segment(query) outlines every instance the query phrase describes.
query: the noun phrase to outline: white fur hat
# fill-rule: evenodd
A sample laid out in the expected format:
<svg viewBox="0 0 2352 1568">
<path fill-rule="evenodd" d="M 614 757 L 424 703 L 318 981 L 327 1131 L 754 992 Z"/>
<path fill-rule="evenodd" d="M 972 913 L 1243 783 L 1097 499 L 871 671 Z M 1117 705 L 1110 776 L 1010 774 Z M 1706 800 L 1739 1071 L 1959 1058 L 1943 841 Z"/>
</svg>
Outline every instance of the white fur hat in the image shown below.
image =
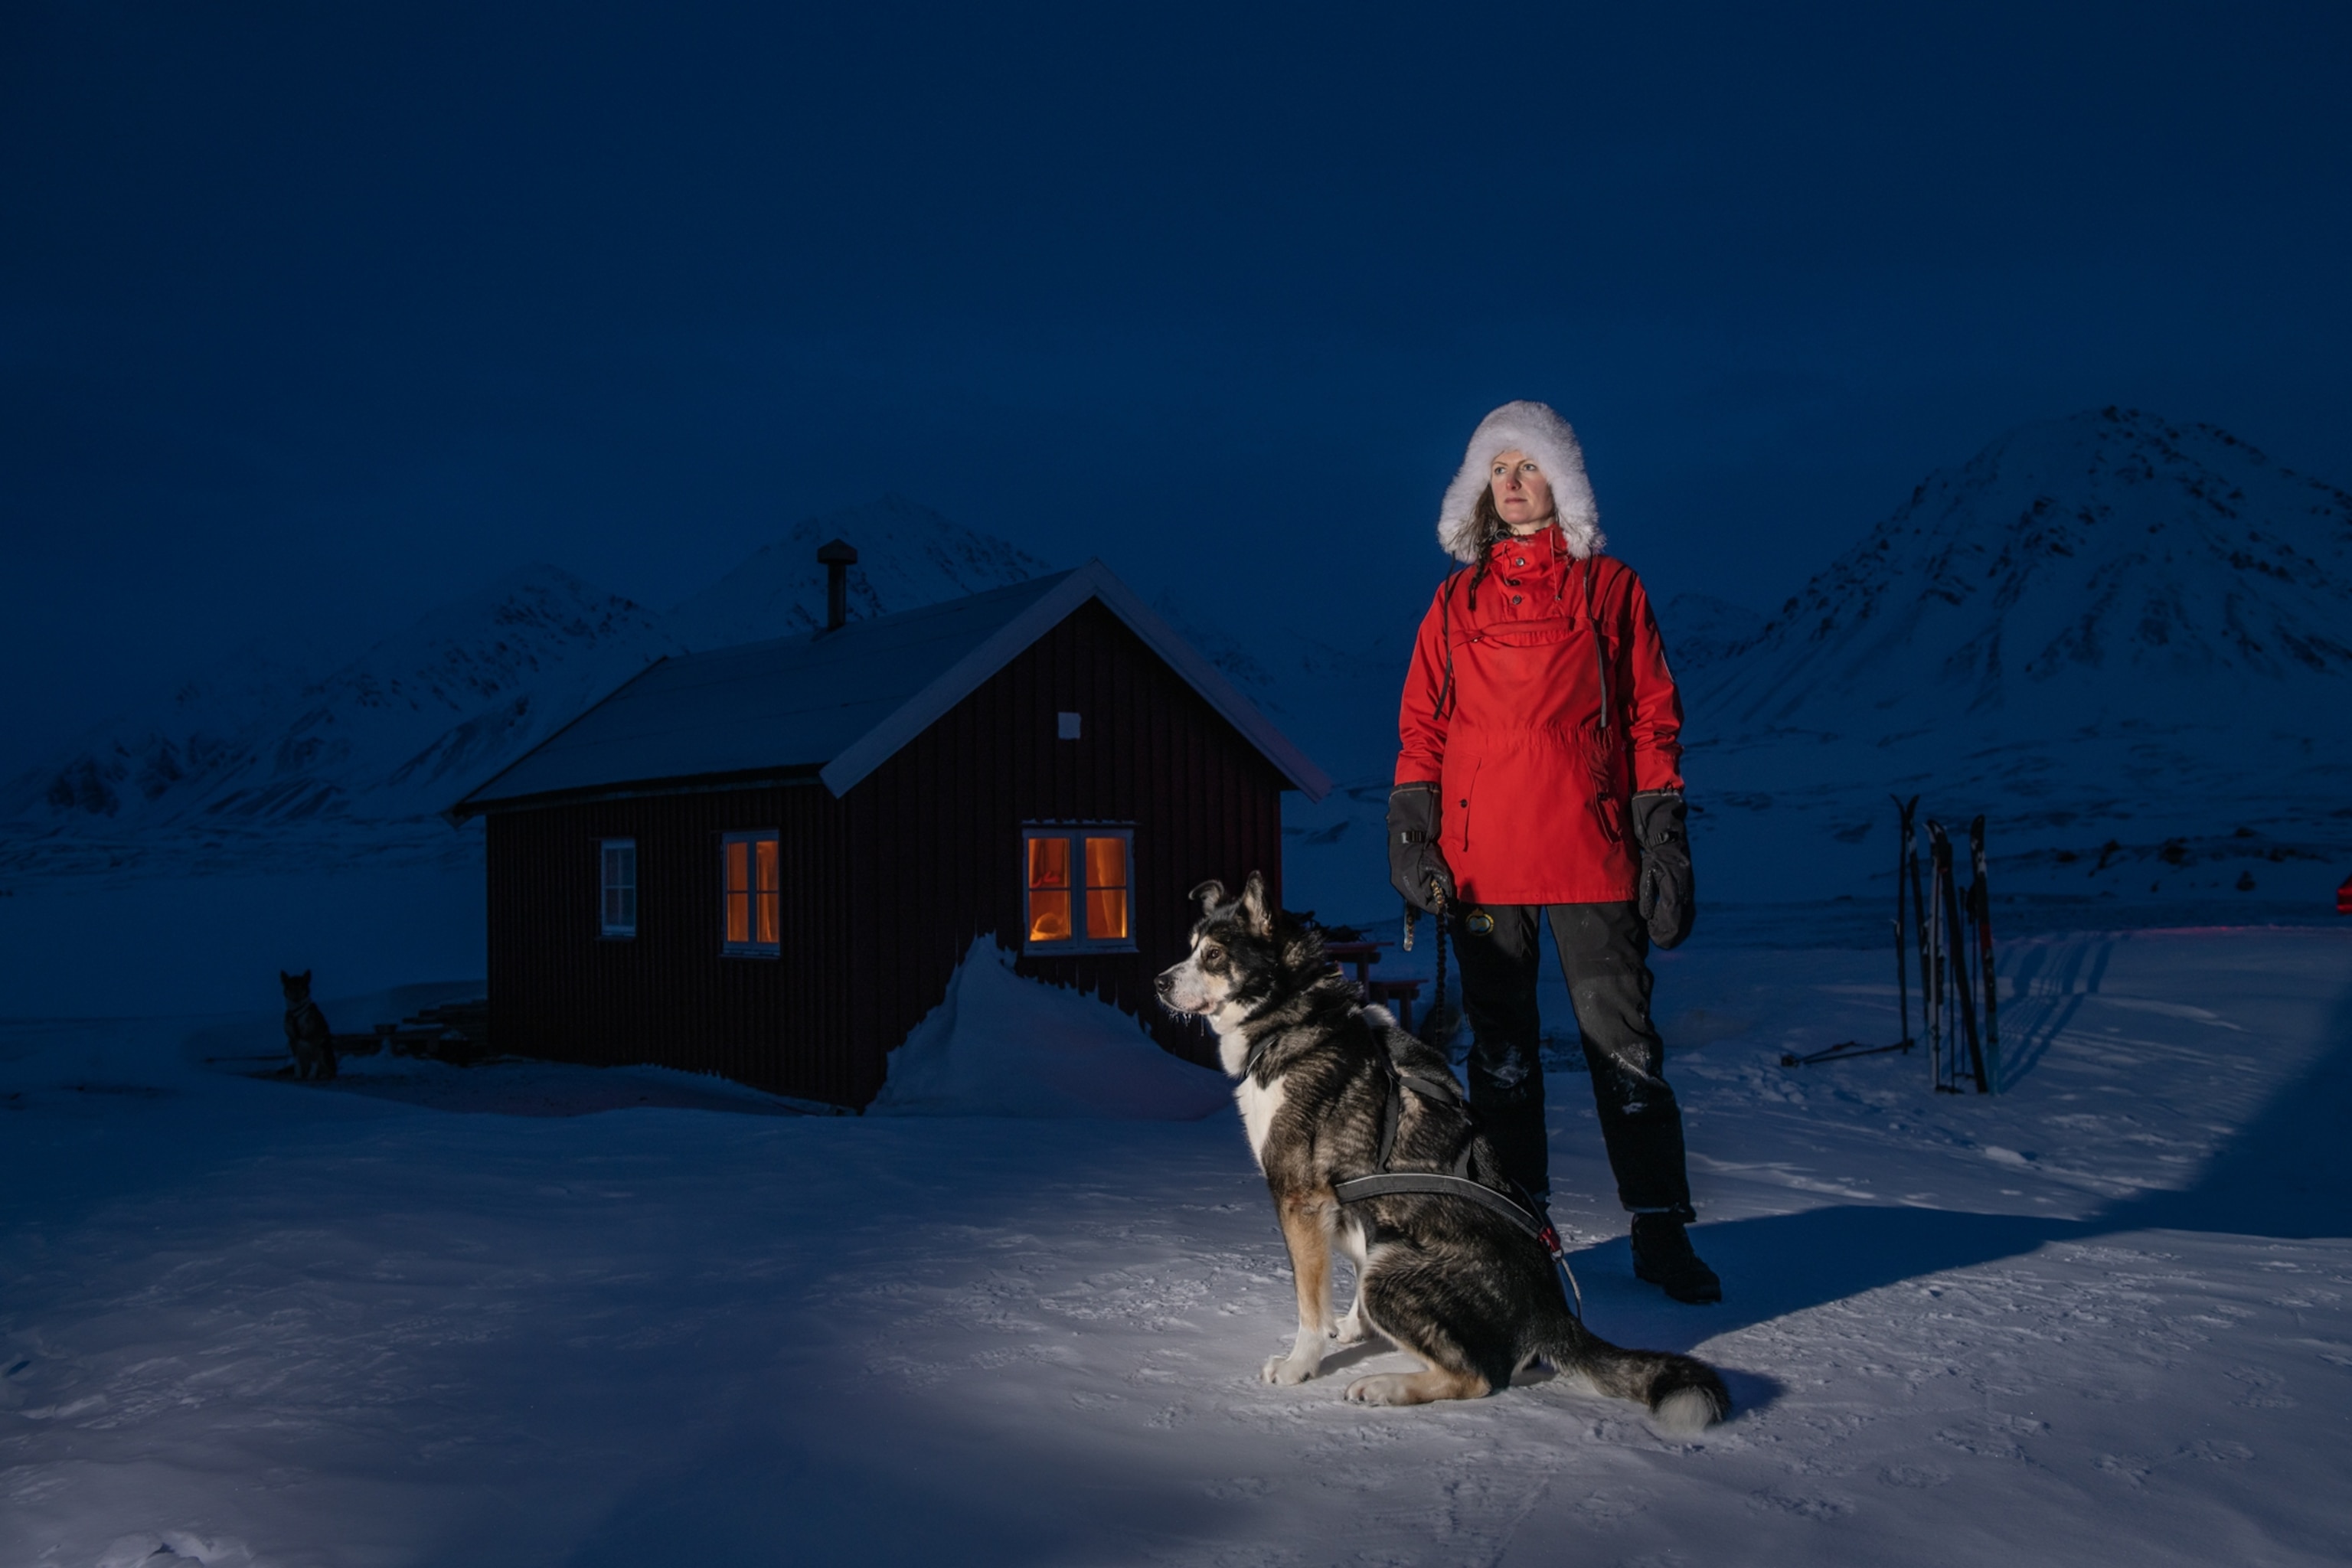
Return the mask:
<svg viewBox="0 0 2352 1568">
<path fill-rule="evenodd" d="M 1470 440 L 1462 467 L 1446 490 L 1437 528 L 1438 542 L 1449 554 L 1468 564 L 1477 561 L 1475 512 L 1480 492 L 1490 485 L 1489 467 L 1495 455 L 1516 448 L 1533 458 L 1550 485 L 1558 517 L 1570 555 L 1581 560 L 1605 550 L 1606 539 L 1600 531 L 1597 507 L 1575 433 L 1549 405 L 1538 402 L 1515 401 L 1494 410 L 1481 421 Z"/>
</svg>

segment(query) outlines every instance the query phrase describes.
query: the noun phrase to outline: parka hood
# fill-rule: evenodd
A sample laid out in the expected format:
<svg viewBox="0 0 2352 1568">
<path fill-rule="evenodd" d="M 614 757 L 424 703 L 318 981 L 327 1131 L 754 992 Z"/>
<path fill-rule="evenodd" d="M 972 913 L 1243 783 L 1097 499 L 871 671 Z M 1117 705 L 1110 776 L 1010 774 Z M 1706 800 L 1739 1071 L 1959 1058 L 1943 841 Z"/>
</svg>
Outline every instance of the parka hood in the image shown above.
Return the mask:
<svg viewBox="0 0 2352 1568">
<path fill-rule="evenodd" d="M 1436 530 L 1441 548 L 1465 564 L 1477 561 L 1475 511 L 1480 492 L 1489 485 L 1488 467 L 1496 454 L 1516 448 L 1532 456 L 1550 484 L 1559 523 L 1570 556 L 1583 560 L 1606 549 L 1596 504 L 1575 433 L 1547 404 L 1517 400 L 1495 409 L 1482 420 L 1470 439 L 1462 466 L 1446 491 Z"/>
</svg>

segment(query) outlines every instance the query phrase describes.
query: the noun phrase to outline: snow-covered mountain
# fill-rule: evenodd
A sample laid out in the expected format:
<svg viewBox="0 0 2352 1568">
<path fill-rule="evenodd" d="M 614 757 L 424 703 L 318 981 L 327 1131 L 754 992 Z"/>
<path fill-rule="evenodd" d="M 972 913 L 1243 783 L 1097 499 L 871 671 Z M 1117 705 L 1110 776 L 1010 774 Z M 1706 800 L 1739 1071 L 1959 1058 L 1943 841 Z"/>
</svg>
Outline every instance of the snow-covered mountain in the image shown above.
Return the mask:
<svg viewBox="0 0 2352 1568">
<path fill-rule="evenodd" d="M 1687 680 L 1692 674 L 1745 649 L 1761 637 L 1769 623 L 1766 616 L 1748 607 L 1706 594 L 1684 593 L 1657 606 L 1656 612 L 1671 663 L 1680 679 Z"/>
<path fill-rule="evenodd" d="M 2352 756 L 2352 495 L 2283 468 L 2226 432 L 2113 407 L 2010 432 L 1962 467 L 1929 477 L 1900 508 L 1793 596 L 1761 633 L 1700 668 L 1688 684 L 1693 797 L 1711 815 L 1703 833 L 1737 885 L 1800 894 L 1854 887 L 1858 869 L 1888 858 L 1889 793 L 1918 794 L 1949 822 L 1984 811 L 2008 885 L 2044 892 L 2324 891 L 2352 834 L 2340 810 L 2342 770 Z"/>
<path fill-rule="evenodd" d="M 478 834 L 455 835 L 437 814 L 654 660 L 686 649 L 787 635 L 820 624 L 826 592 L 815 545 L 840 535 L 861 550 L 850 584 L 853 616 L 885 614 L 1022 580 L 1045 566 L 1010 542 L 959 528 L 930 510 L 892 496 L 877 504 L 811 519 L 667 616 L 549 565 L 530 566 L 438 610 L 348 663 L 312 662 L 297 650 L 256 644 L 151 705 L 117 718 L 0 790 L 0 867 L 17 877 L 44 874 L 462 858 L 478 854 Z"/>
<path fill-rule="evenodd" d="M 2352 855 L 2352 497 L 2282 468 L 2223 431 L 2113 409 L 2012 431 L 1960 468 L 1936 475 L 1767 621 L 1735 605 L 1686 594 L 1659 611 L 1689 709 L 1687 772 L 1706 896 L 1743 900 L 1868 895 L 1889 877 L 1892 793 L 1924 795 L 1922 812 L 1958 825 L 1987 813 L 2000 887 L 2089 897 L 2210 896 L 2254 908 L 2319 905 Z M 666 616 L 541 566 L 452 605 L 342 667 L 308 668 L 288 650 L 259 649 L 101 730 L 0 792 L 0 868 L 17 879 L 47 871 L 473 856 L 475 836 L 452 834 L 436 814 L 654 658 L 813 627 L 824 613 L 817 543 L 839 535 L 861 551 L 850 582 L 853 616 L 886 613 L 1018 581 L 1046 567 L 1024 551 L 895 497 L 809 521 Z M 1381 827 L 1410 625 L 1361 649 L 1333 647 L 1296 627 L 1254 627 L 1245 640 L 1163 590 L 1155 605 L 1336 778 L 1331 797 L 1288 810 L 1286 866 L 1295 900 L 1341 920 L 1386 911 Z"/>
<path fill-rule="evenodd" d="M 676 634 L 698 649 L 762 640 L 814 630 L 824 623 L 827 570 L 814 560 L 817 547 L 837 536 L 859 550 L 859 561 L 848 573 L 848 616 L 860 620 L 1026 581 L 1049 570 L 1047 563 L 1008 541 L 959 526 L 931 509 L 890 493 L 877 502 L 809 519 L 671 611 L 670 623 Z"/>
<path fill-rule="evenodd" d="M 322 672 L 284 663 L 267 649 L 249 649 L 209 677 L 184 684 L 156 708 L 129 714 L 87 736 L 62 759 L 13 780 L 0 804 L 0 818 L 14 821 L 9 859 L 17 869 L 142 861 L 170 848 L 230 855 L 259 839 L 410 837 L 460 795 L 651 661 L 683 648 L 653 612 L 543 563 L 523 568 L 380 642 L 357 659 Z"/>
<path fill-rule="evenodd" d="M 1658 612 L 1687 709 L 1685 760 L 1703 900 L 1874 899 L 1891 883 L 1895 792 L 1956 828 L 1986 813 L 1997 888 L 2045 896 L 2216 900 L 2253 912 L 2321 909 L 2352 859 L 2352 497 L 2276 465 L 2226 432 L 2113 408 L 2011 431 L 1960 468 L 1931 476 L 1890 517 L 1822 571 L 1771 619 L 1706 595 L 1678 595 Z M 1392 660 L 1366 659 L 1356 693 L 1297 701 L 1308 685 L 1276 674 L 1269 709 L 1348 715 L 1327 762 L 1342 786 L 1326 802 L 1288 814 L 1289 875 L 1305 898 L 1359 919 L 1390 908 L 1381 844 L 1402 645 Z"/>
<path fill-rule="evenodd" d="M 1901 508 L 1792 597 L 1738 663 L 1702 686 L 1712 717 L 1736 727 L 1888 728 L 1864 717 L 1930 702 L 1962 713 L 2000 712 L 2008 723 L 2137 718 L 2167 723 L 2204 700 L 2286 707 L 2345 695 L 2352 666 L 2352 495 L 2282 468 L 2224 431 L 2112 408 L 2011 432 L 1960 468 L 1930 477 Z"/>
</svg>

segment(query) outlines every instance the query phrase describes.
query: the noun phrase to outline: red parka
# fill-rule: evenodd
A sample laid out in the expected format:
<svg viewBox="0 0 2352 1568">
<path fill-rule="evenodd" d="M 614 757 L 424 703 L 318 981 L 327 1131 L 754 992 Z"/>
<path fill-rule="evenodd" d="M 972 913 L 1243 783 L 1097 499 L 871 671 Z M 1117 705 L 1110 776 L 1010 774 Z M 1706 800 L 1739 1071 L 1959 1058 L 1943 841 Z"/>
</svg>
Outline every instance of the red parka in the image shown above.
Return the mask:
<svg viewBox="0 0 2352 1568">
<path fill-rule="evenodd" d="M 1634 792 L 1679 788 L 1681 705 L 1653 611 L 1634 571 L 1608 556 L 1574 560 L 1557 527 L 1496 542 L 1472 605 L 1472 568 L 1457 571 L 1442 584 L 1419 630 L 1402 701 L 1396 782 L 1440 781 L 1439 842 L 1465 902 L 1536 904 L 1629 900 L 1635 897 L 1640 857 L 1631 839 L 1629 800 Z"/>
</svg>

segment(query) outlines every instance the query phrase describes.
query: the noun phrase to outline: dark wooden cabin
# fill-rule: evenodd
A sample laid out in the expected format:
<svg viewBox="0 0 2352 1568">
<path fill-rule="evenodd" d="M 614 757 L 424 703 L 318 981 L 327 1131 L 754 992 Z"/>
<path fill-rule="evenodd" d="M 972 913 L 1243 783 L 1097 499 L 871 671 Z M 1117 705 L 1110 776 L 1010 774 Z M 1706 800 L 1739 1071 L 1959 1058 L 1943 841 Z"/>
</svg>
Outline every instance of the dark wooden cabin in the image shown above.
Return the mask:
<svg viewBox="0 0 2352 1568">
<path fill-rule="evenodd" d="M 1183 953 L 1196 883 L 1263 870 L 1279 894 L 1282 792 L 1321 797 L 1329 782 L 1206 661 L 1099 563 L 957 601 L 788 638 L 671 658 L 654 665 L 457 805 L 451 816 L 487 817 L 490 1035 L 503 1051 L 594 1064 L 654 1063 L 719 1074 L 782 1094 L 861 1108 L 880 1090 L 890 1051 L 935 1005 L 975 936 L 1017 952 L 1019 973 L 1090 992 L 1144 1020 L 1169 1049 L 1198 1057 L 1202 1039 L 1157 1009 L 1150 979 Z"/>
</svg>

